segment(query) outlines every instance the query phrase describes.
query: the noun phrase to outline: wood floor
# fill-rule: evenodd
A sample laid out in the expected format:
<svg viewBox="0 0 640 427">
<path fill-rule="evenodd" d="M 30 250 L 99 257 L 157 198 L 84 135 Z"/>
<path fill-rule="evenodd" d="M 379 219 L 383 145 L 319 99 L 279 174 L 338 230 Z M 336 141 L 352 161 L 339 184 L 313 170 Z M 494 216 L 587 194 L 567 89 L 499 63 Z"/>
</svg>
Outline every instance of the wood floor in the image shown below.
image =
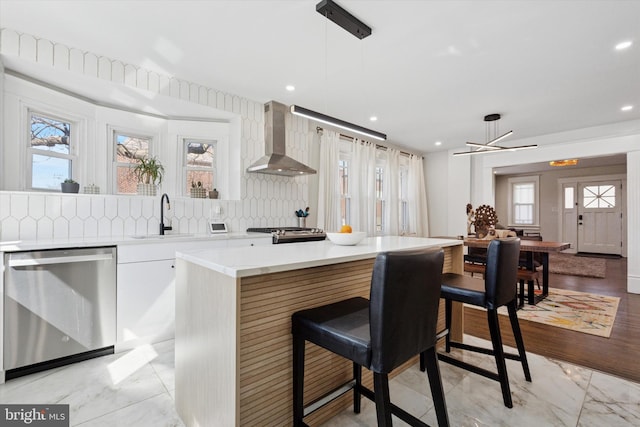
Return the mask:
<svg viewBox="0 0 640 427">
<path fill-rule="evenodd" d="M 635 381 L 640 382 L 640 370 L 638 366 L 638 356 L 640 352 L 640 295 L 626 293 L 627 259 L 606 259 L 606 277 L 602 279 L 551 274 L 549 281 L 551 287 L 587 292 L 620 297 L 620 303 L 610 338 L 604 338 L 532 322 L 520 320 L 525 346 L 527 351 L 590 368 Z M 489 339 L 486 317 L 481 311 L 466 308 L 465 313 L 465 333 L 483 338 Z M 504 343 L 515 347 L 508 320 L 502 316 L 500 324 Z"/>
</svg>

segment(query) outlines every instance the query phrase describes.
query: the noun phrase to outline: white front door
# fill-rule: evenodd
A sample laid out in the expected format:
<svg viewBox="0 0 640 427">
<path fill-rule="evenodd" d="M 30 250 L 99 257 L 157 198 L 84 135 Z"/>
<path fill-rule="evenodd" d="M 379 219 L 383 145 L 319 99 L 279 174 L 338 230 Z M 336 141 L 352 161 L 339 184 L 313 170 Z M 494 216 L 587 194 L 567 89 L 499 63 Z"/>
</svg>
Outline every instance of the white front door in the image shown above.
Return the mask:
<svg viewBox="0 0 640 427">
<path fill-rule="evenodd" d="M 614 254 L 621 255 L 622 251 L 621 180 L 613 180 L 611 181 L 587 182 L 580 182 L 578 188 L 578 252 L 584 252 Z"/>
</svg>

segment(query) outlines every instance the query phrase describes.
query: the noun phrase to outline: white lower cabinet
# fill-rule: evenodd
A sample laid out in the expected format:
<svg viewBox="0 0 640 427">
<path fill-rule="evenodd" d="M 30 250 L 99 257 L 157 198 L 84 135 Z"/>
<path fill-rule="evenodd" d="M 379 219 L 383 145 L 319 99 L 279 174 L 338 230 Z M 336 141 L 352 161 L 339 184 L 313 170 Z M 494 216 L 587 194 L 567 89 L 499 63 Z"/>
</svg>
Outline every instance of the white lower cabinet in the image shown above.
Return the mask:
<svg viewBox="0 0 640 427">
<path fill-rule="evenodd" d="M 144 343 L 158 342 L 173 338 L 174 334 L 175 298 L 175 259 L 118 264 L 117 281 L 118 286 L 117 299 L 117 350 L 128 349 Z"/>
<path fill-rule="evenodd" d="M 227 246 L 226 240 L 208 241 L 176 242 L 133 245 L 123 245 L 118 248 L 117 281 L 117 333 L 116 352 L 132 349 L 140 345 L 162 341 L 174 338 L 175 322 L 175 251 L 201 250 Z"/>
</svg>

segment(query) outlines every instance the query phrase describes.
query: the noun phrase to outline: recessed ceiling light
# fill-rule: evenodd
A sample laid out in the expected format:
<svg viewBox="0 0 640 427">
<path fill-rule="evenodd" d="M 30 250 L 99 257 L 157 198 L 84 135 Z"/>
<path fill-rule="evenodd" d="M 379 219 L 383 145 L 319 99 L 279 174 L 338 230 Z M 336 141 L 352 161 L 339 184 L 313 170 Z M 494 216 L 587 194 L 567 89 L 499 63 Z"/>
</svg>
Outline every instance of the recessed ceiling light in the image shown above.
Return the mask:
<svg viewBox="0 0 640 427">
<path fill-rule="evenodd" d="M 287 91 L 291 91 L 289 92 L 295 91 L 295 87 L 292 85 L 288 85 L 285 87 Z"/>
<path fill-rule="evenodd" d="M 378 120 L 377 116 L 372 116 L 368 119 L 373 122 L 374 122 Z"/>
<path fill-rule="evenodd" d="M 632 41 L 625 41 L 616 45 L 615 48 L 617 50 L 623 50 L 628 48 L 632 45 Z"/>
<path fill-rule="evenodd" d="M 435 145 L 438 146 L 442 145 L 442 142 L 441 141 L 437 141 L 436 140 Z"/>
<path fill-rule="evenodd" d="M 633 109 L 633 106 L 631 105 L 626 105 L 628 106 L 623 106 L 621 109 L 621 111 L 629 111 Z"/>
</svg>

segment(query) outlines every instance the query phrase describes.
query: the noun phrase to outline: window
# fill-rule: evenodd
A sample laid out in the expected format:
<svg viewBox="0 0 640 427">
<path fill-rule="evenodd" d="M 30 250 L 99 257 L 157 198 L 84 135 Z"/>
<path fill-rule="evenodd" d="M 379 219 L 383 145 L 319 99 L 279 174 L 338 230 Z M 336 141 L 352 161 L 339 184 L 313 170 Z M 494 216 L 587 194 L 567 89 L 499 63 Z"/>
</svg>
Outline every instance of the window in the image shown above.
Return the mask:
<svg viewBox="0 0 640 427">
<path fill-rule="evenodd" d="M 376 204 L 375 208 L 376 220 L 376 232 L 380 233 L 384 231 L 385 227 L 385 219 L 384 210 L 385 206 L 384 193 L 385 179 L 384 168 L 380 166 L 377 166 L 375 172 L 375 178 Z"/>
<path fill-rule="evenodd" d="M 371 213 L 374 232 L 378 235 L 389 233 L 391 228 L 395 229 L 390 222 L 390 218 L 398 219 L 397 232 L 401 234 L 410 234 L 409 177 L 409 162 L 407 157 L 401 158 L 397 177 L 391 176 L 386 151 L 377 149 L 376 158 L 376 164 L 371 184 L 366 186 L 374 193 L 354 194 L 351 178 L 353 171 L 350 142 L 341 146 L 338 163 L 338 174 L 340 197 L 340 223 L 345 224 L 350 224 L 358 219 L 351 218 L 352 207 L 357 207 Z M 359 199 L 365 197 L 367 200 Z M 362 223 L 357 225 L 363 227 Z M 395 211 L 399 215 L 394 215 Z"/>
<path fill-rule="evenodd" d="M 568 187 L 564 187 L 564 209 L 569 210 L 567 209 L 572 209 L 575 207 L 574 194 L 574 187 L 572 186 L 566 186 Z"/>
<path fill-rule="evenodd" d="M 138 164 L 139 159 L 149 157 L 150 153 L 152 138 L 148 136 L 133 135 L 114 131 L 114 148 L 115 153 L 114 158 L 115 180 L 116 194 L 136 194 L 138 181 L 133 174 L 133 169 Z"/>
<path fill-rule="evenodd" d="M 341 158 L 339 161 L 339 171 L 340 193 L 340 209 L 341 221 L 343 225 L 350 224 L 350 204 L 351 200 L 349 194 L 349 161 L 345 158 Z"/>
<path fill-rule="evenodd" d="M 595 186 L 585 186 L 583 189 L 583 206 L 588 209 L 597 208 L 614 208 L 616 204 L 615 185 L 597 185 Z"/>
<path fill-rule="evenodd" d="M 207 140 L 183 139 L 183 144 L 184 160 L 183 164 L 185 181 L 184 194 L 189 195 L 192 184 L 201 183 L 202 187 L 208 190 L 212 190 L 217 185 L 215 179 L 216 168 L 215 170 L 216 161 L 215 157 L 216 151 L 216 141 Z"/>
<path fill-rule="evenodd" d="M 539 179 L 536 175 L 535 177 L 525 177 L 511 178 L 508 180 L 510 189 L 509 196 L 509 225 L 538 225 L 538 189 Z"/>
<path fill-rule="evenodd" d="M 73 162 L 75 158 L 72 154 L 72 132 L 73 124 L 69 121 L 33 112 L 29 112 L 30 127 L 29 154 L 30 167 L 28 180 L 32 189 L 51 190 L 60 190 L 60 183 L 73 177 Z"/>
<path fill-rule="evenodd" d="M 408 166 L 404 165 L 400 167 L 400 231 L 399 229 L 401 235 L 409 234 L 409 218 L 408 193 L 409 195 L 408 186 L 408 177 L 409 173 Z"/>
</svg>

